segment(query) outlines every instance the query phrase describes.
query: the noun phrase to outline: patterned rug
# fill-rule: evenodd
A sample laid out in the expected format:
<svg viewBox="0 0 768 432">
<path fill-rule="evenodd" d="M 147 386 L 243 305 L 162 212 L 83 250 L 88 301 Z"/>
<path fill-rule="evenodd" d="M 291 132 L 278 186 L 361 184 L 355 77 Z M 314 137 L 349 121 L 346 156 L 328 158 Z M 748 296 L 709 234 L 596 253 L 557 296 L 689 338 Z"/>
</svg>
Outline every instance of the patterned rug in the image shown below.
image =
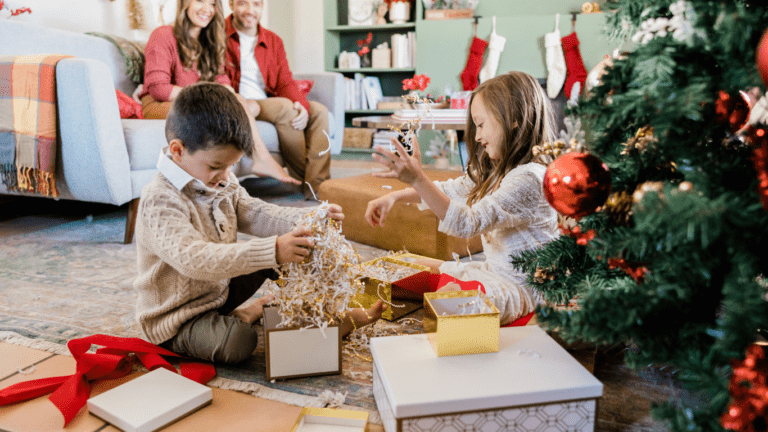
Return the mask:
<svg viewBox="0 0 768 432">
<path fill-rule="evenodd" d="M 134 319 L 136 296 L 132 284 L 136 274 L 136 246 L 122 244 L 126 214 L 119 211 L 69 223 L 34 233 L 5 237 L 0 245 L 0 334 L 22 336 L 4 340 L 13 343 L 30 339 L 37 343 L 28 345 L 44 349 L 51 343 L 59 345 L 48 350 L 57 351 L 69 340 L 99 333 L 125 337 L 140 337 L 140 331 Z M 263 337 L 257 350 L 247 361 L 236 365 L 216 365 L 217 377 L 211 385 L 243 391 L 265 398 L 305 406 L 321 406 L 316 397 L 326 389 L 346 395 L 346 405 L 353 409 L 362 409 L 373 413 L 372 421 L 378 419 L 371 385 L 371 362 L 365 360 L 366 355 L 343 355 L 343 374 L 269 382 L 266 377 Z M 411 320 L 409 324 L 378 322 L 378 326 L 393 333 L 417 333 L 422 329 Z M 387 254 L 383 250 L 353 242 L 362 259 L 366 261 Z M 420 318 L 421 312 L 417 311 L 406 317 Z"/>
</svg>

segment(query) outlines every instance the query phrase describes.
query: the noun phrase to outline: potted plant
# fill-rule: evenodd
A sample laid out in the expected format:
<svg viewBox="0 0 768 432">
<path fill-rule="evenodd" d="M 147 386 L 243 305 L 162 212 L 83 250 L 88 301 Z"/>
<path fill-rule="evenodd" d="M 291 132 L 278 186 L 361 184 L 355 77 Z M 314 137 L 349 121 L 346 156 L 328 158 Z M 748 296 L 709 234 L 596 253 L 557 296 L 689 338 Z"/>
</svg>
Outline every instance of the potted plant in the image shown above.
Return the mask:
<svg viewBox="0 0 768 432">
<path fill-rule="evenodd" d="M 410 20 L 410 13 L 411 7 L 410 0 L 384 0 L 388 6 L 389 10 L 389 19 L 391 23 L 398 24 L 403 24 Z"/>
</svg>

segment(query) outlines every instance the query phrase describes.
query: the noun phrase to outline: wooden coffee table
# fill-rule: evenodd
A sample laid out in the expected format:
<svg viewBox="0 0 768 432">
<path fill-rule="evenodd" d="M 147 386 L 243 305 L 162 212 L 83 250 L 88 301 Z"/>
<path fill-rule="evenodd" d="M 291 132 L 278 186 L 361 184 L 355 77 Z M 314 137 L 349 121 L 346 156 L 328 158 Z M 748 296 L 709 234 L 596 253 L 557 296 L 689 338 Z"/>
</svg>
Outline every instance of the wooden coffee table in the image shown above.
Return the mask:
<svg viewBox="0 0 768 432">
<path fill-rule="evenodd" d="M 385 116 L 375 116 L 357 117 L 352 119 L 353 126 L 380 129 L 389 129 L 390 126 L 396 127 L 403 123 L 401 120 L 397 120 L 390 116 Z M 441 123 L 428 118 L 422 120 L 421 124 L 423 130 L 451 130 L 464 131 L 466 124 L 465 122 L 459 123 Z"/>
</svg>

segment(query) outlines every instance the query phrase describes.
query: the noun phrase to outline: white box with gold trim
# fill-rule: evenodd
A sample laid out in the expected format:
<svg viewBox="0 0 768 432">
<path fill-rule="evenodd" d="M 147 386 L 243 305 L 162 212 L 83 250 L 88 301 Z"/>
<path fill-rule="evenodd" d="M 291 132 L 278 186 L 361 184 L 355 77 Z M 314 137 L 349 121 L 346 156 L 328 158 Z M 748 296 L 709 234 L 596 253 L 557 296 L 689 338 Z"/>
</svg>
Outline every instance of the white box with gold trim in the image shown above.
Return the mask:
<svg viewBox="0 0 768 432">
<path fill-rule="evenodd" d="M 603 385 L 573 357 L 538 326 L 500 328 L 499 352 L 439 357 L 435 354 L 426 334 L 372 338 L 370 343 L 373 360 L 373 393 L 386 432 L 420 432 L 440 430 L 463 431 L 503 431 L 536 430 L 541 427 L 551 431 L 594 431 L 597 403 L 603 392 Z M 443 428 L 435 429 L 435 424 L 442 424 Z"/>
</svg>

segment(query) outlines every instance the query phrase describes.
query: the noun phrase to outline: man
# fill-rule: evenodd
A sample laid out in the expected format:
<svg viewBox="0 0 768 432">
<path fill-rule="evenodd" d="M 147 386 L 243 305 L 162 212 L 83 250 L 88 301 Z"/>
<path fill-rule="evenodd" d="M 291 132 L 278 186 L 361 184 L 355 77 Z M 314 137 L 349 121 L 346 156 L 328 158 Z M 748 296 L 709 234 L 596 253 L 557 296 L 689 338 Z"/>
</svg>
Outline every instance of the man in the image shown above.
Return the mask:
<svg viewBox="0 0 768 432">
<path fill-rule="evenodd" d="M 280 143 L 280 149 L 291 176 L 305 182 L 303 189 L 306 198 L 313 198 L 307 182 L 316 193 L 319 184 L 330 178 L 330 152 L 323 152 L 330 146 L 324 131 L 328 131 L 328 112 L 326 107 L 316 102 L 308 102 L 294 80 L 288 64 L 283 43 L 280 37 L 260 25 L 264 4 L 264 0 L 228 0 L 233 13 L 226 20 L 227 44 L 227 54 L 226 69 L 235 90 L 246 99 L 247 106 L 256 119 L 266 121 L 275 125 Z"/>
</svg>

